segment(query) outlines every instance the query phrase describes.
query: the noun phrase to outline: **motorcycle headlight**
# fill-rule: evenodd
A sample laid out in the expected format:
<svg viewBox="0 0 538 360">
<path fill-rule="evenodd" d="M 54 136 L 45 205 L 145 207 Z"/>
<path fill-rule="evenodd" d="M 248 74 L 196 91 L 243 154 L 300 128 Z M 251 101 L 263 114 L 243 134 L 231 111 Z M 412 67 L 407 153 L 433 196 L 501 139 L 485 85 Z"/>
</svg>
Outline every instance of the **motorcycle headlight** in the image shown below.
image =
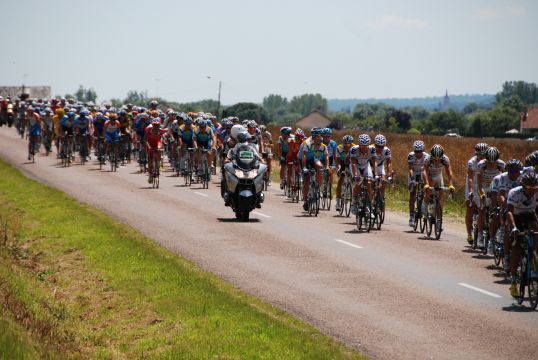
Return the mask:
<svg viewBox="0 0 538 360">
<path fill-rule="evenodd" d="M 255 169 L 254 169 L 250 171 L 244 171 L 239 169 L 235 169 L 235 174 L 238 178 L 249 179 L 253 179 L 257 177 L 258 171 Z"/>
</svg>

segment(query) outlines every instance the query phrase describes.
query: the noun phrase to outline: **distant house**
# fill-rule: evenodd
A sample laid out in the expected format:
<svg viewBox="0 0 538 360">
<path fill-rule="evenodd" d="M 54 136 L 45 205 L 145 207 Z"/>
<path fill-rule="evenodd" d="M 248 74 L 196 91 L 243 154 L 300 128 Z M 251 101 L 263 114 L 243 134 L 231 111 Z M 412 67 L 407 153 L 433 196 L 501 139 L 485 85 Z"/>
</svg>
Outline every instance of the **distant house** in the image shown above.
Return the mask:
<svg viewBox="0 0 538 360">
<path fill-rule="evenodd" d="M 520 115 L 520 131 L 527 130 L 531 132 L 538 132 L 538 107 L 533 107 L 535 108 L 525 108 L 521 114 Z"/>
<path fill-rule="evenodd" d="M 295 122 L 295 126 L 307 130 L 316 127 L 324 128 L 331 127 L 332 121 L 331 119 L 321 112 L 317 110 L 313 111 Z"/>
</svg>

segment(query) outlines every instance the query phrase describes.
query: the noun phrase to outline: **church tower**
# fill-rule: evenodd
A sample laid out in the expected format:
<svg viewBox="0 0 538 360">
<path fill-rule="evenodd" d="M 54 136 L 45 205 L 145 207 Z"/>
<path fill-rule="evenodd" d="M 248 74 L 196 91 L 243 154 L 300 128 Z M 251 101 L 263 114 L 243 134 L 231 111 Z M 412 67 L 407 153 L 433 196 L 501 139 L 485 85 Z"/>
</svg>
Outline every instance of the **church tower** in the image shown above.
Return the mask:
<svg viewBox="0 0 538 360">
<path fill-rule="evenodd" d="M 449 108 L 450 106 L 450 100 L 448 95 L 448 91 L 447 89 L 443 100 L 443 110 L 445 110 Z"/>
</svg>

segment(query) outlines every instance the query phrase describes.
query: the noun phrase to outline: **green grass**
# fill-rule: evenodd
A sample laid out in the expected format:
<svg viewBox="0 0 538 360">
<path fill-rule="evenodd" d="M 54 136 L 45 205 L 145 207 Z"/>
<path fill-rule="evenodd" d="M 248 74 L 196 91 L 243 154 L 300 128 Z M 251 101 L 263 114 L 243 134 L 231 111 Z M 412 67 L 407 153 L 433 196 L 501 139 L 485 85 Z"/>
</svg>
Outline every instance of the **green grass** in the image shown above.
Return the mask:
<svg viewBox="0 0 538 360">
<path fill-rule="evenodd" d="M 0 317 L 0 359 L 20 359 L 20 360 L 41 358 L 43 354 L 41 350 L 36 349 L 37 346 L 20 326 L 12 321 Z"/>
<path fill-rule="evenodd" d="M 119 223 L 93 208 L 80 204 L 63 193 L 28 179 L 4 162 L 0 161 L 0 304 L 0 316 L 12 322 L 16 319 L 19 326 L 44 348 L 39 357 L 56 357 L 50 354 L 57 353 L 64 357 L 104 358 L 227 359 L 359 359 L 360 355 L 286 313 L 242 292 L 156 244 L 133 229 Z M 10 351 L 13 341 L 0 341 L 0 354 Z M 22 338 L 21 351 L 34 348 Z"/>
</svg>

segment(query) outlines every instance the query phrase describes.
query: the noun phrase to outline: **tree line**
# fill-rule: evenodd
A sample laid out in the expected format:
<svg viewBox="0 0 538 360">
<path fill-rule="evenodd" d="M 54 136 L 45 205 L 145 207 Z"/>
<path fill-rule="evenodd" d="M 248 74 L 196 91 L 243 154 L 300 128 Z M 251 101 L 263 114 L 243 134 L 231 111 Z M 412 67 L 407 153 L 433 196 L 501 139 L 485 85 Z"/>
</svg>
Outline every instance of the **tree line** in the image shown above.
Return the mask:
<svg viewBox="0 0 538 360">
<path fill-rule="evenodd" d="M 494 103 L 490 105 L 479 103 L 468 103 L 460 110 L 456 108 L 449 108 L 441 110 L 433 110 L 418 106 L 399 108 L 382 103 L 358 103 L 352 111 L 328 113 L 328 100 L 320 94 L 306 94 L 295 96 L 289 99 L 281 95 L 271 94 L 265 97 L 261 104 L 242 102 L 229 106 L 222 106 L 215 100 L 208 99 L 195 102 L 179 103 L 160 98 L 148 97 L 145 92 L 134 90 L 129 91 L 124 99 L 111 99 L 112 103 L 116 108 L 128 103 L 140 106 L 147 106 L 150 101 L 155 100 L 159 101 L 161 108 L 172 108 L 177 111 L 190 112 L 204 111 L 216 114 L 222 117 L 233 115 L 254 120 L 264 124 L 272 123 L 276 125 L 291 125 L 298 119 L 316 110 L 326 113 L 333 121 L 331 127 L 403 133 L 442 135 L 452 131 L 463 135 L 479 137 L 486 136 L 503 136 L 506 131 L 512 129 L 519 129 L 519 116 L 525 108 L 538 104 L 538 88 L 536 84 L 522 81 L 510 81 L 504 83 L 500 91 L 496 94 Z M 81 85 L 74 94 L 64 96 L 87 102 L 95 102 L 97 95 L 93 89 L 86 89 Z"/>
</svg>

